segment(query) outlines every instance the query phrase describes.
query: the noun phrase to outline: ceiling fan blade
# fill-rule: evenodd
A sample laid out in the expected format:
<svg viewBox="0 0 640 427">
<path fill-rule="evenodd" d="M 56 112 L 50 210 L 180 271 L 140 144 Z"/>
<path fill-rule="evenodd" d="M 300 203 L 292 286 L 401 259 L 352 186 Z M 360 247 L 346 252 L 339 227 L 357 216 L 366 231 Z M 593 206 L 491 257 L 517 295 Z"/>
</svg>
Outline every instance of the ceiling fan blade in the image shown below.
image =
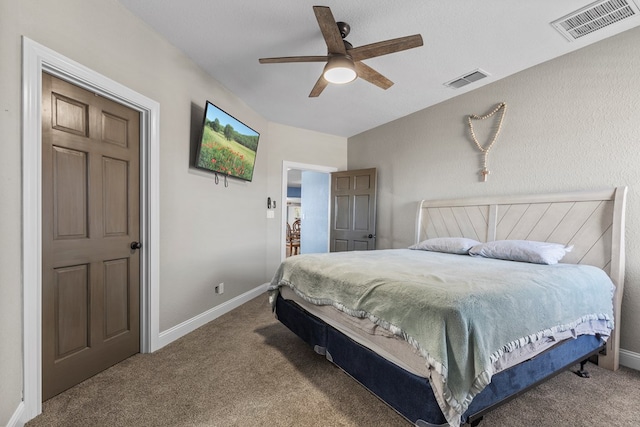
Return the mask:
<svg viewBox="0 0 640 427">
<path fill-rule="evenodd" d="M 390 80 L 375 70 L 365 64 L 361 62 L 357 62 L 354 64 L 357 73 L 359 77 L 385 90 L 392 86 L 394 83 Z"/>
<path fill-rule="evenodd" d="M 329 7 L 321 6 L 314 6 L 313 8 L 321 31 L 325 40 L 329 53 L 334 54 L 338 53 L 341 54 L 346 54 L 346 49 L 336 22 Z"/>
<path fill-rule="evenodd" d="M 310 94 L 309 93 L 309 97 L 318 97 L 327 86 L 330 83 L 321 75 L 314 86 Z"/>
<path fill-rule="evenodd" d="M 328 56 L 294 56 L 292 57 L 284 57 L 262 58 L 259 59 L 259 63 L 263 64 L 282 63 L 305 62 L 324 62 L 328 61 Z"/>
<path fill-rule="evenodd" d="M 397 38 L 361 46 L 349 50 L 349 53 L 354 61 L 358 61 L 384 55 L 409 49 L 422 46 L 423 42 L 422 38 L 420 34 Z"/>
</svg>

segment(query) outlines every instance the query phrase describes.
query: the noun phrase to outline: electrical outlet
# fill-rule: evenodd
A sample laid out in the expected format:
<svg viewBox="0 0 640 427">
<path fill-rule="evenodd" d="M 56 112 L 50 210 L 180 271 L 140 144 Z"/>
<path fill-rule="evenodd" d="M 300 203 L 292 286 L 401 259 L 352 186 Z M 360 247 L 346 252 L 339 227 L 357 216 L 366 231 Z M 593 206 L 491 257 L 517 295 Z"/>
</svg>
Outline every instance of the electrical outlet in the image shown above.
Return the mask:
<svg viewBox="0 0 640 427">
<path fill-rule="evenodd" d="M 218 294 L 223 294 L 224 292 L 224 283 L 221 283 L 215 287 L 215 292 Z"/>
</svg>

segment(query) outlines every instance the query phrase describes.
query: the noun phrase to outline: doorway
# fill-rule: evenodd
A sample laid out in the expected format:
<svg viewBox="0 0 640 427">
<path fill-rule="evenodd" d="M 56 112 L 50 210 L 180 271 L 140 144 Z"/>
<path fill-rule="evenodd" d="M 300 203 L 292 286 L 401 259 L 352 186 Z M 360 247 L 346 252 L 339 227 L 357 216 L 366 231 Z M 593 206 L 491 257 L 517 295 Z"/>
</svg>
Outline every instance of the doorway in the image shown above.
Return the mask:
<svg viewBox="0 0 640 427">
<path fill-rule="evenodd" d="M 22 235 L 23 261 L 23 367 L 24 383 L 22 420 L 28 421 L 42 412 L 42 358 L 41 351 L 42 329 L 41 303 L 42 285 L 42 267 L 40 261 L 42 248 L 41 211 L 42 186 L 40 177 L 42 125 L 41 110 L 41 76 L 43 71 L 71 82 L 109 99 L 115 100 L 140 112 L 141 162 L 141 191 L 140 234 L 145 246 L 141 253 L 141 309 L 140 344 L 142 352 L 152 352 L 161 347 L 159 332 L 159 110 L 158 103 L 113 81 L 54 51 L 23 36 L 23 122 L 22 135 L 23 231 Z"/>
<path fill-rule="evenodd" d="M 289 252 L 287 242 L 287 226 L 292 226 L 297 216 L 300 220 L 301 228 L 300 253 L 304 253 L 306 242 L 307 253 L 319 251 L 318 247 L 325 247 L 328 253 L 329 233 L 329 201 L 330 173 L 337 171 L 337 167 L 299 163 L 295 162 L 283 161 L 282 180 L 282 190 L 281 211 L 282 215 L 281 222 L 281 260 L 284 260 Z M 326 188 L 321 191 L 309 190 L 305 192 L 303 186 L 306 181 L 309 189 L 313 186 L 325 184 L 318 183 L 323 181 L 322 175 L 326 175 Z M 304 220 L 307 216 L 309 220 L 307 230 L 309 230 L 305 237 L 304 232 Z M 303 202 L 303 193 L 307 203 Z M 305 204 L 309 211 L 305 213 Z M 325 241 L 318 242 L 318 238 Z"/>
</svg>

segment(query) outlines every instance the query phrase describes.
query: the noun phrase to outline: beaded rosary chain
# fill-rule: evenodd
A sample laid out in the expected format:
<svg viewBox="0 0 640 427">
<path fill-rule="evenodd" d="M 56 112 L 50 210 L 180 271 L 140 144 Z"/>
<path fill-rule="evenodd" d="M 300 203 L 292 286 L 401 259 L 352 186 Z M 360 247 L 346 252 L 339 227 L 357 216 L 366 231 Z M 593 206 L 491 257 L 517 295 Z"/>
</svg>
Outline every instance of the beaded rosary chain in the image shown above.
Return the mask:
<svg viewBox="0 0 640 427">
<path fill-rule="evenodd" d="M 487 168 L 489 152 L 495 143 L 500 132 L 506 111 L 506 102 L 502 102 L 497 105 L 495 109 L 486 115 L 480 116 L 471 113 L 467 118 L 471 136 L 473 141 L 477 147 L 483 154 L 483 169 L 481 173 L 483 177 L 483 181 L 487 181 L 487 176 L 490 172 Z M 472 120 L 483 120 L 491 117 L 502 109 L 502 113 L 496 130 L 490 142 L 485 149 L 478 141 L 473 128 Z"/>
</svg>

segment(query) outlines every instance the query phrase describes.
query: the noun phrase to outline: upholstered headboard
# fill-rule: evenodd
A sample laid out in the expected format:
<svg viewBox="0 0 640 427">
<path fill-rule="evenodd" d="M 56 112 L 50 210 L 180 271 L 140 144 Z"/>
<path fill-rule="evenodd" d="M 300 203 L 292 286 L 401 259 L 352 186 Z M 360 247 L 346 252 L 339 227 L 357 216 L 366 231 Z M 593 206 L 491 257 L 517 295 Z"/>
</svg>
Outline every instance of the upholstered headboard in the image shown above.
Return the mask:
<svg viewBox="0 0 640 427">
<path fill-rule="evenodd" d="M 607 356 L 601 356 L 599 363 L 603 366 L 614 370 L 618 368 L 618 348 L 621 302 L 624 283 L 624 242 L 626 187 L 618 187 L 613 189 L 594 191 L 444 200 L 424 200 L 419 203 L 416 230 L 416 243 L 429 238 L 440 237 L 468 237 L 483 242 L 497 240 L 529 240 L 555 242 L 573 246 L 573 250 L 564 257 L 561 262 L 596 266 L 604 270 L 611 278 L 616 287 L 614 299 L 615 331 L 607 345 Z"/>
</svg>

